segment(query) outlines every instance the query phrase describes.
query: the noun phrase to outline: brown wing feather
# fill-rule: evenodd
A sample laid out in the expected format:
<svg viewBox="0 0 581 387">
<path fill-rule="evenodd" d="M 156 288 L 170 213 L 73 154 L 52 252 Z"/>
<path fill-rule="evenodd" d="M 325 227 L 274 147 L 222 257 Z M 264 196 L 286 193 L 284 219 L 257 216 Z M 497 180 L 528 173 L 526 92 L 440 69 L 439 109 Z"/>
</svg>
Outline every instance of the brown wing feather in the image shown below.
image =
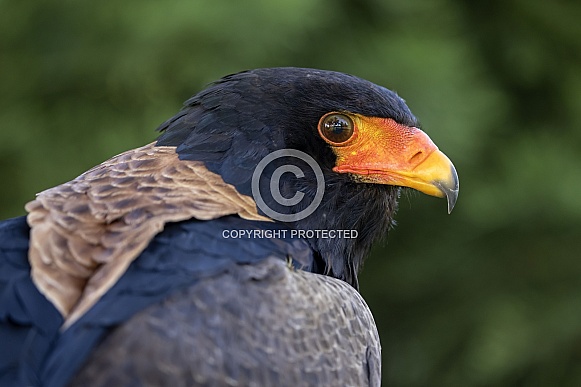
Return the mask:
<svg viewBox="0 0 581 387">
<path fill-rule="evenodd" d="M 35 200 L 26 205 L 31 233 L 29 256 L 33 281 L 40 290 L 55 306 L 66 319 L 65 328 L 80 317 L 117 281 L 131 263 L 145 248 L 154 236 L 161 231 L 166 223 L 192 219 L 208 220 L 235 213 L 245 219 L 269 221 L 258 213 L 251 197 L 239 194 L 233 186 L 225 183 L 220 176 L 207 170 L 201 162 L 179 160 L 174 147 L 156 147 L 153 143 L 116 156 L 90 170 L 73 180 L 40 193 Z"/>
</svg>

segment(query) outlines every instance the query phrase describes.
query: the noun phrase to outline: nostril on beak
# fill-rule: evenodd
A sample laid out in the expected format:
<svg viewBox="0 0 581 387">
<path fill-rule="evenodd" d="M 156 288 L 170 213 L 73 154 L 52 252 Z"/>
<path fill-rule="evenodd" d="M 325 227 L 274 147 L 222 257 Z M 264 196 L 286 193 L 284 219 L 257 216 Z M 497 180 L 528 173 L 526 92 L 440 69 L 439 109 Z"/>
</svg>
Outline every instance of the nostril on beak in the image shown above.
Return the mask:
<svg viewBox="0 0 581 387">
<path fill-rule="evenodd" d="M 413 165 L 413 164 L 417 164 L 421 162 L 422 161 L 424 157 L 423 156 L 424 152 L 420 151 L 418 151 L 409 159 L 409 163 Z"/>
</svg>

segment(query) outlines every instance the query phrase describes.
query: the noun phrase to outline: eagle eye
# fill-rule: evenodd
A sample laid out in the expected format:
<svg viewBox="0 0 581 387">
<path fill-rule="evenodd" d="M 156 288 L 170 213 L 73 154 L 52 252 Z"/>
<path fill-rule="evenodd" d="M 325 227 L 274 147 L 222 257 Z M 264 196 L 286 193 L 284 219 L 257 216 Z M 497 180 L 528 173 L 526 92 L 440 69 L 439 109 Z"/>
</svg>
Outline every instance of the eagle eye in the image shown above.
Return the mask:
<svg viewBox="0 0 581 387">
<path fill-rule="evenodd" d="M 329 113 L 322 117 L 319 123 L 319 133 L 326 141 L 332 145 L 343 145 L 353 136 L 354 130 L 354 124 L 350 117 L 344 114 L 336 113 Z"/>
</svg>

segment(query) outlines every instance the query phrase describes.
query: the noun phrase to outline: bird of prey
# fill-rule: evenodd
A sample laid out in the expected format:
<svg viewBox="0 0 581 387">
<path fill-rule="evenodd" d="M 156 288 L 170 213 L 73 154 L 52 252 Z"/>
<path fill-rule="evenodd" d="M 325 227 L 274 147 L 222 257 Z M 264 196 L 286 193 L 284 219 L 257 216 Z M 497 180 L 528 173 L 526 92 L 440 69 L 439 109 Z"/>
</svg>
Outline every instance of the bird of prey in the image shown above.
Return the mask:
<svg viewBox="0 0 581 387">
<path fill-rule="evenodd" d="M 373 316 L 358 291 L 358 272 L 373 243 L 391 229 L 401 187 L 410 187 L 432 196 L 446 197 L 451 212 L 458 196 L 458 179 L 454 166 L 422 130 L 402 98 L 390 90 L 354 76 L 336 72 L 296 68 L 272 68 L 247 71 L 223 77 L 186 101 L 181 111 L 160 126 L 158 141 L 117 155 L 68 182 L 42 192 L 25 206 L 29 215 L 0 222 L 0 386 L 376 386 L 380 384 L 380 344 Z"/>
</svg>

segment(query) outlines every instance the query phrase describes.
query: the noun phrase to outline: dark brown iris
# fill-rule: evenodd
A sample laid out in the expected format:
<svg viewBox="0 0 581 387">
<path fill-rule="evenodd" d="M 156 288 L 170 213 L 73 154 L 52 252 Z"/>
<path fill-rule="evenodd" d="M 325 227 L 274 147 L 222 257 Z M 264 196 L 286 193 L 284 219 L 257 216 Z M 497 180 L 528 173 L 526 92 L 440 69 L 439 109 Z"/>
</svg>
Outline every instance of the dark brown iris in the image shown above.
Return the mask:
<svg viewBox="0 0 581 387">
<path fill-rule="evenodd" d="M 352 136 L 354 132 L 354 125 L 352 120 L 347 115 L 341 114 L 330 114 L 325 116 L 324 116 L 320 123 L 319 128 L 320 134 L 329 142 L 333 144 L 340 144 L 349 140 Z"/>
</svg>

